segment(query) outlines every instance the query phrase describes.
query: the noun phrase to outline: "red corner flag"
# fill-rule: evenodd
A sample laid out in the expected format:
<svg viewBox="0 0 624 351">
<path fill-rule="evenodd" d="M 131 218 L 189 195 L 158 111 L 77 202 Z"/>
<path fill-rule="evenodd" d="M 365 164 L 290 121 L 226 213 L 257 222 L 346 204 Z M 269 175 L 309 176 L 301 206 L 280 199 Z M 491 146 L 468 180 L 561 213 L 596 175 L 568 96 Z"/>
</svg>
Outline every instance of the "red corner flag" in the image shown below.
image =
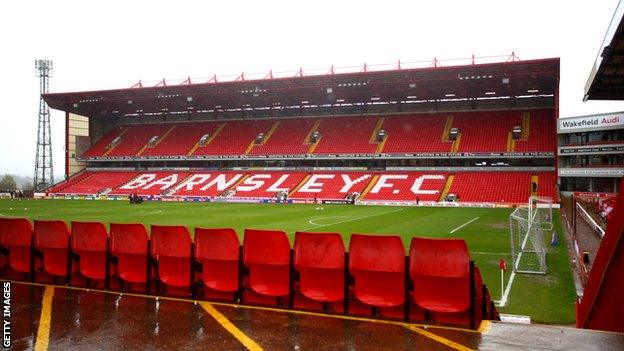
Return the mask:
<svg viewBox="0 0 624 351">
<path fill-rule="evenodd" d="M 499 261 L 499 266 L 500 270 L 504 271 L 505 273 L 506 271 L 506 264 L 505 260 L 501 259 Z"/>
</svg>

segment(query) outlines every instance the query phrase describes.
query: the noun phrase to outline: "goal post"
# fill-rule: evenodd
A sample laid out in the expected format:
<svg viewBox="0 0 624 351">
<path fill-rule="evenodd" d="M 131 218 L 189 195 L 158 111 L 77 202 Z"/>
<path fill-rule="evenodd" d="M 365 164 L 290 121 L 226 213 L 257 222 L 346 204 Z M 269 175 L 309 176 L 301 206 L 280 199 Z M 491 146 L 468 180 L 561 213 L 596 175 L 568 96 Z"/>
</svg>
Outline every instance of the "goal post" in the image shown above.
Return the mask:
<svg viewBox="0 0 624 351">
<path fill-rule="evenodd" d="M 553 230 L 552 200 L 549 198 L 531 196 L 526 206 L 521 206 L 515 209 L 509 216 L 509 222 L 511 242 L 512 265 L 513 271 L 517 273 L 547 274 L 547 263 L 546 259 L 547 251 L 546 239 L 549 233 Z"/>
</svg>

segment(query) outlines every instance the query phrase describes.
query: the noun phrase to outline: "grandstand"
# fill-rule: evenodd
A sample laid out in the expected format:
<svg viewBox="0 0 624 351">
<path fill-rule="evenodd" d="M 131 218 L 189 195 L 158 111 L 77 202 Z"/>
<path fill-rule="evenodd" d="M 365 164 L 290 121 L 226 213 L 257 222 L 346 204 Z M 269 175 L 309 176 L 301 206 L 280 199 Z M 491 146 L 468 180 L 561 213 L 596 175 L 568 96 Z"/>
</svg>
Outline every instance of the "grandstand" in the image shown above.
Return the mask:
<svg viewBox="0 0 624 351">
<path fill-rule="evenodd" d="M 531 194 L 556 198 L 555 164 L 557 103 L 558 59 L 519 61 L 513 56 L 505 61 L 443 67 L 438 63 L 428 68 L 397 67 L 392 69 L 308 76 L 300 72 L 296 77 L 239 78 L 228 82 L 191 83 L 190 79 L 176 86 L 162 82 L 156 86 L 103 91 L 46 94 L 44 98 L 50 106 L 66 112 L 67 128 L 66 180 L 46 191 L 53 196 L 123 196 L 134 192 L 152 199 L 189 198 L 259 201 L 270 200 L 285 192 L 292 202 L 336 200 L 355 200 L 359 203 L 379 203 L 388 202 L 436 204 L 450 199 L 466 205 L 479 204 L 513 205 L 524 203 Z M 76 128 L 77 121 L 87 124 L 89 128 Z"/>
</svg>

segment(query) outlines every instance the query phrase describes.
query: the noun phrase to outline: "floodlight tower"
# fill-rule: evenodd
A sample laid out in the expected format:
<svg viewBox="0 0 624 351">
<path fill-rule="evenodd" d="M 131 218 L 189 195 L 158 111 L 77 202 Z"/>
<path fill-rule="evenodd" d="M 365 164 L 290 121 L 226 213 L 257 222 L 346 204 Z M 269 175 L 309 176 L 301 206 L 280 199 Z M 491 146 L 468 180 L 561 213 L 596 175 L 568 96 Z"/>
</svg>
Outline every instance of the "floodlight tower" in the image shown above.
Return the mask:
<svg viewBox="0 0 624 351">
<path fill-rule="evenodd" d="M 53 165 L 51 141 L 50 122 L 50 115 L 49 108 L 43 99 L 42 94 L 48 93 L 49 85 L 49 80 L 52 75 L 53 64 L 51 60 L 35 60 L 35 66 L 36 74 L 40 79 L 40 96 L 38 122 L 36 156 L 36 160 L 34 176 L 34 187 L 35 191 L 40 191 L 54 183 L 53 174 Z"/>
</svg>

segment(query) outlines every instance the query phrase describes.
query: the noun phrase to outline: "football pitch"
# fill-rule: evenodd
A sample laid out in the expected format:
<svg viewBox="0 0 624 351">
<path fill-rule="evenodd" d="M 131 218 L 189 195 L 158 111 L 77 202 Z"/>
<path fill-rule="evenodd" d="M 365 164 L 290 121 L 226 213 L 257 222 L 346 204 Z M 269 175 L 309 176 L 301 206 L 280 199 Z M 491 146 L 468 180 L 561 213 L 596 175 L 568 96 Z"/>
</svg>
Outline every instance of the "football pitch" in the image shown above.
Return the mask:
<svg viewBox="0 0 624 351">
<path fill-rule="evenodd" d="M 453 208 L 331 205 L 256 204 L 173 202 L 147 202 L 140 205 L 131 205 L 126 202 L 116 201 L 58 200 L 0 200 L 0 217 L 26 217 L 32 219 L 61 219 L 67 221 L 101 221 L 107 225 L 111 222 L 171 225 L 187 225 L 192 234 L 194 227 L 233 227 L 241 239 L 245 228 L 278 229 L 287 232 L 292 243 L 296 230 L 342 233 L 347 248 L 351 234 L 392 234 L 401 236 L 407 252 L 412 236 L 438 237 L 442 238 L 455 237 L 465 238 L 471 253 L 471 257 L 479 268 L 494 300 L 501 299 L 499 259 L 504 259 L 511 267 L 510 240 L 508 219 L 511 209 L 489 208 Z M 510 288 L 506 305 L 498 308 L 501 313 L 529 315 L 534 322 L 564 324 L 575 323 L 574 311 L 575 291 L 566 246 L 566 240 L 561 228 L 558 211 L 552 219 L 559 237 L 559 246 L 549 247 L 547 275 L 516 275 Z M 510 268 L 505 275 L 505 284 L 509 282 L 511 274 Z"/>
</svg>

